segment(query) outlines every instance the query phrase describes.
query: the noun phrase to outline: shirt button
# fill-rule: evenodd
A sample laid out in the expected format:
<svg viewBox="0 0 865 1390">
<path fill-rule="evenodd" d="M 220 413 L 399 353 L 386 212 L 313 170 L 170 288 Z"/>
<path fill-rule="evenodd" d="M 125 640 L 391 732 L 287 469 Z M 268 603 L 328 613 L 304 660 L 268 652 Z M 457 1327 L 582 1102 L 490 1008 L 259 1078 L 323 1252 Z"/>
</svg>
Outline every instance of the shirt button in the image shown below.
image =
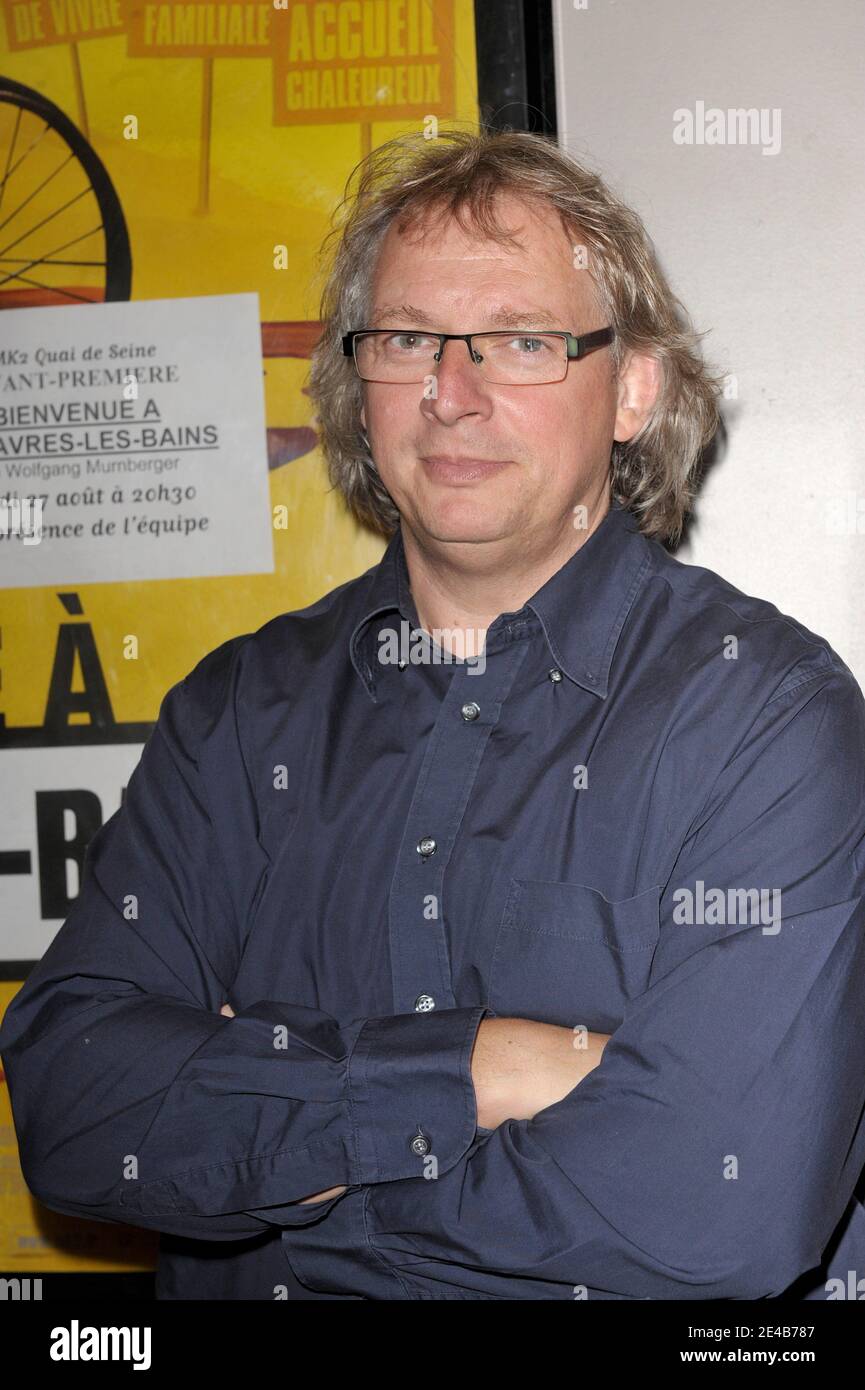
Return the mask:
<svg viewBox="0 0 865 1390">
<path fill-rule="evenodd" d="M 429 835 L 421 838 L 417 844 L 417 852 L 422 858 L 426 858 L 435 853 L 437 846 L 435 839 Z"/>
<path fill-rule="evenodd" d="M 472 701 L 465 704 L 461 707 L 461 714 L 463 721 L 470 722 L 478 718 L 480 711 L 480 707 L 476 702 Z"/>
<path fill-rule="evenodd" d="M 435 1006 L 435 1001 L 434 997 L 427 993 L 423 993 L 417 997 L 414 1008 L 416 1012 L 428 1012 L 434 1010 Z"/>
<path fill-rule="evenodd" d="M 410 1147 L 413 1153 L 419 1156 L 424 1156 L 430 1152 L 431 1146 L 431 1140 L 421 1132 L 419 1128 L 417 1135 L 413 1136 L 410 1142 Z"/>
<path fill-rule="evenodd" d="M 549 680 L 554 683 L 562 682 L 562 674 L 560 670 L 553 668 L 548 673 Z"/>
</svg>

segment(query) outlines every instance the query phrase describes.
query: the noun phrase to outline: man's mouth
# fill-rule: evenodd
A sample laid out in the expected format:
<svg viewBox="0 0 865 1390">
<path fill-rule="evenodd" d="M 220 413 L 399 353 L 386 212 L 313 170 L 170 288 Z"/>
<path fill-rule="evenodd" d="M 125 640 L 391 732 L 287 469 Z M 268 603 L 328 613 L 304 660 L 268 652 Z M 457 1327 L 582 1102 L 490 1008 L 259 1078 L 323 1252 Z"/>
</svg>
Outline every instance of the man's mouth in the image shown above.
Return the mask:
<svg viewBox="0 0 865 1390">
<path fill-rule="evenodd" d="M 497 460 L 483 459 L 466 456 L 436 455 L 421 456 L 421 462 L 428 476 L 438 482 L 456 484 L 467 484 L 482 481 L 507 467 L 511 460 Z"/>
</svg>

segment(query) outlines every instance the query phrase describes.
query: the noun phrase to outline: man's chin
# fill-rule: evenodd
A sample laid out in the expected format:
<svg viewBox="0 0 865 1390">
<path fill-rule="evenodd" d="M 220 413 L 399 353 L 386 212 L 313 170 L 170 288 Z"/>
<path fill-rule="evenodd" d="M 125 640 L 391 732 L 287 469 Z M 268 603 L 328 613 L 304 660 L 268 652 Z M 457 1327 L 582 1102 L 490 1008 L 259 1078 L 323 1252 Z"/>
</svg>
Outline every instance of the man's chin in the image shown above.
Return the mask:
<svg viewBox="0 0 865 1390">
<path fill-rule="evenodd" d="M 506 540 L 509 534 L 508 529 L 502 524 L 497 525 L 489 518 L 473 521 L 456 521 L 440 518 L 432 518 L 422 528 L 430 539 L 443 544 L 480 544 Z"/>
</svg>

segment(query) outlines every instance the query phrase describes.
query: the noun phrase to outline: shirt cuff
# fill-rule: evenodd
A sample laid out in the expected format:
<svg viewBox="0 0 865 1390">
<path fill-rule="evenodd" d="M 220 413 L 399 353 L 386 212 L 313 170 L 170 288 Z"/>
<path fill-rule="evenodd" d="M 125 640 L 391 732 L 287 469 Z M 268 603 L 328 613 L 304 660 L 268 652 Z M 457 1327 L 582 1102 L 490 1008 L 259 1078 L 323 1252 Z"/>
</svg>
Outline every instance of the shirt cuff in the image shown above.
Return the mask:
<svg viewBox="0 0 865 1390">
<path fill-rule="evenodd" d="M 477 1107 L 471 1071 L 471 1056 L 479 1024 L 489 1011 L 483 1005 L 421 1014 L 403 1014 L 367 1020 L 356 1041 L 348 1065 L 349 1106 L 357 1160 L 356 1184 L 363 1185 L 441 1173 L 453 1167 L 476 1139 Z"/>
<path fill-rule="evenodd" d="M 434 1296 L 438 1298 L 477 1298 L 485 1296 L 459 1289 L 442 1292 L 440 1287 L 434 1295 L 418 1290 L 417 1280 L 405 1280 L 374 1243 L 375 1214 L 372 1209 L 379 1194 L 393 1193 L 393 1187 L 350 1187 L 326 1218 L 315 1222 L 285 1223 L 281 1235 L 283 1251 L 297 1279 L 311 1291 L 352 1298 L 395 1300 Z M 477 1135 L 460 1161 L 464 1166 L 491 1132 L 478 1127 Z M 426 1192 L 416 1189 L 413 1199 L 421 1205 Z M 331 1203 L 321 1203 L 322 1209 Z"/>
<path fill-rule="evenodd" d="M 314 1203 L 306 1203 L 298 1201 L 278 1206 L 252 1210 L 246 1213 L 268 1224 L 283 1227 L 303 1227 L 319 1220 L 347 1196 L 361 1189 L 356 1185 L 346 1186 L 345 1191 L 337 1194 L 328 1199 Z M 328 1186 L 338 1185 L 332 1183 Z"/>
</svg>

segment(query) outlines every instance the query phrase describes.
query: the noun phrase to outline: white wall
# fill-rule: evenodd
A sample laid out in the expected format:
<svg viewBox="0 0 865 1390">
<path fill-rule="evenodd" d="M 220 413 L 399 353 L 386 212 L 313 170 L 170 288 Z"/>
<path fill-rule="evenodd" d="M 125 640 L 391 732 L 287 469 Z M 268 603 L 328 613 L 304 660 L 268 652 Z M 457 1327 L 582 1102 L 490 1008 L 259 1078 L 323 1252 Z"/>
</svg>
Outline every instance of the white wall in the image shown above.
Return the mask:
<svg viewBox="0 0 865 1390">
<path fill-rule="evenodd" d="M 865 687 L 865 477 L 862 436 L 865 419 L 865 191 L 863 185 L 865 6 L 861 0 L 723 0 L 592 0 L 582 9 L 571 0 L 555 0 L 559 141 L 572 156 L 588 164 L 642 216 L 672 285 L 704 337 L 704 351 L 714 366 L 735 376 L 739 398 L 723 402 L 728 439 L 703 488 L 681 559 L 714 569 L 740 588 L 769 600 L 829 640 Z M 677 109 L 696 111 L 700 101 L 706 109 L 754 108 L 765 113 L 762 143 L 680 144 L 673 140 Z"/>
</svg>

